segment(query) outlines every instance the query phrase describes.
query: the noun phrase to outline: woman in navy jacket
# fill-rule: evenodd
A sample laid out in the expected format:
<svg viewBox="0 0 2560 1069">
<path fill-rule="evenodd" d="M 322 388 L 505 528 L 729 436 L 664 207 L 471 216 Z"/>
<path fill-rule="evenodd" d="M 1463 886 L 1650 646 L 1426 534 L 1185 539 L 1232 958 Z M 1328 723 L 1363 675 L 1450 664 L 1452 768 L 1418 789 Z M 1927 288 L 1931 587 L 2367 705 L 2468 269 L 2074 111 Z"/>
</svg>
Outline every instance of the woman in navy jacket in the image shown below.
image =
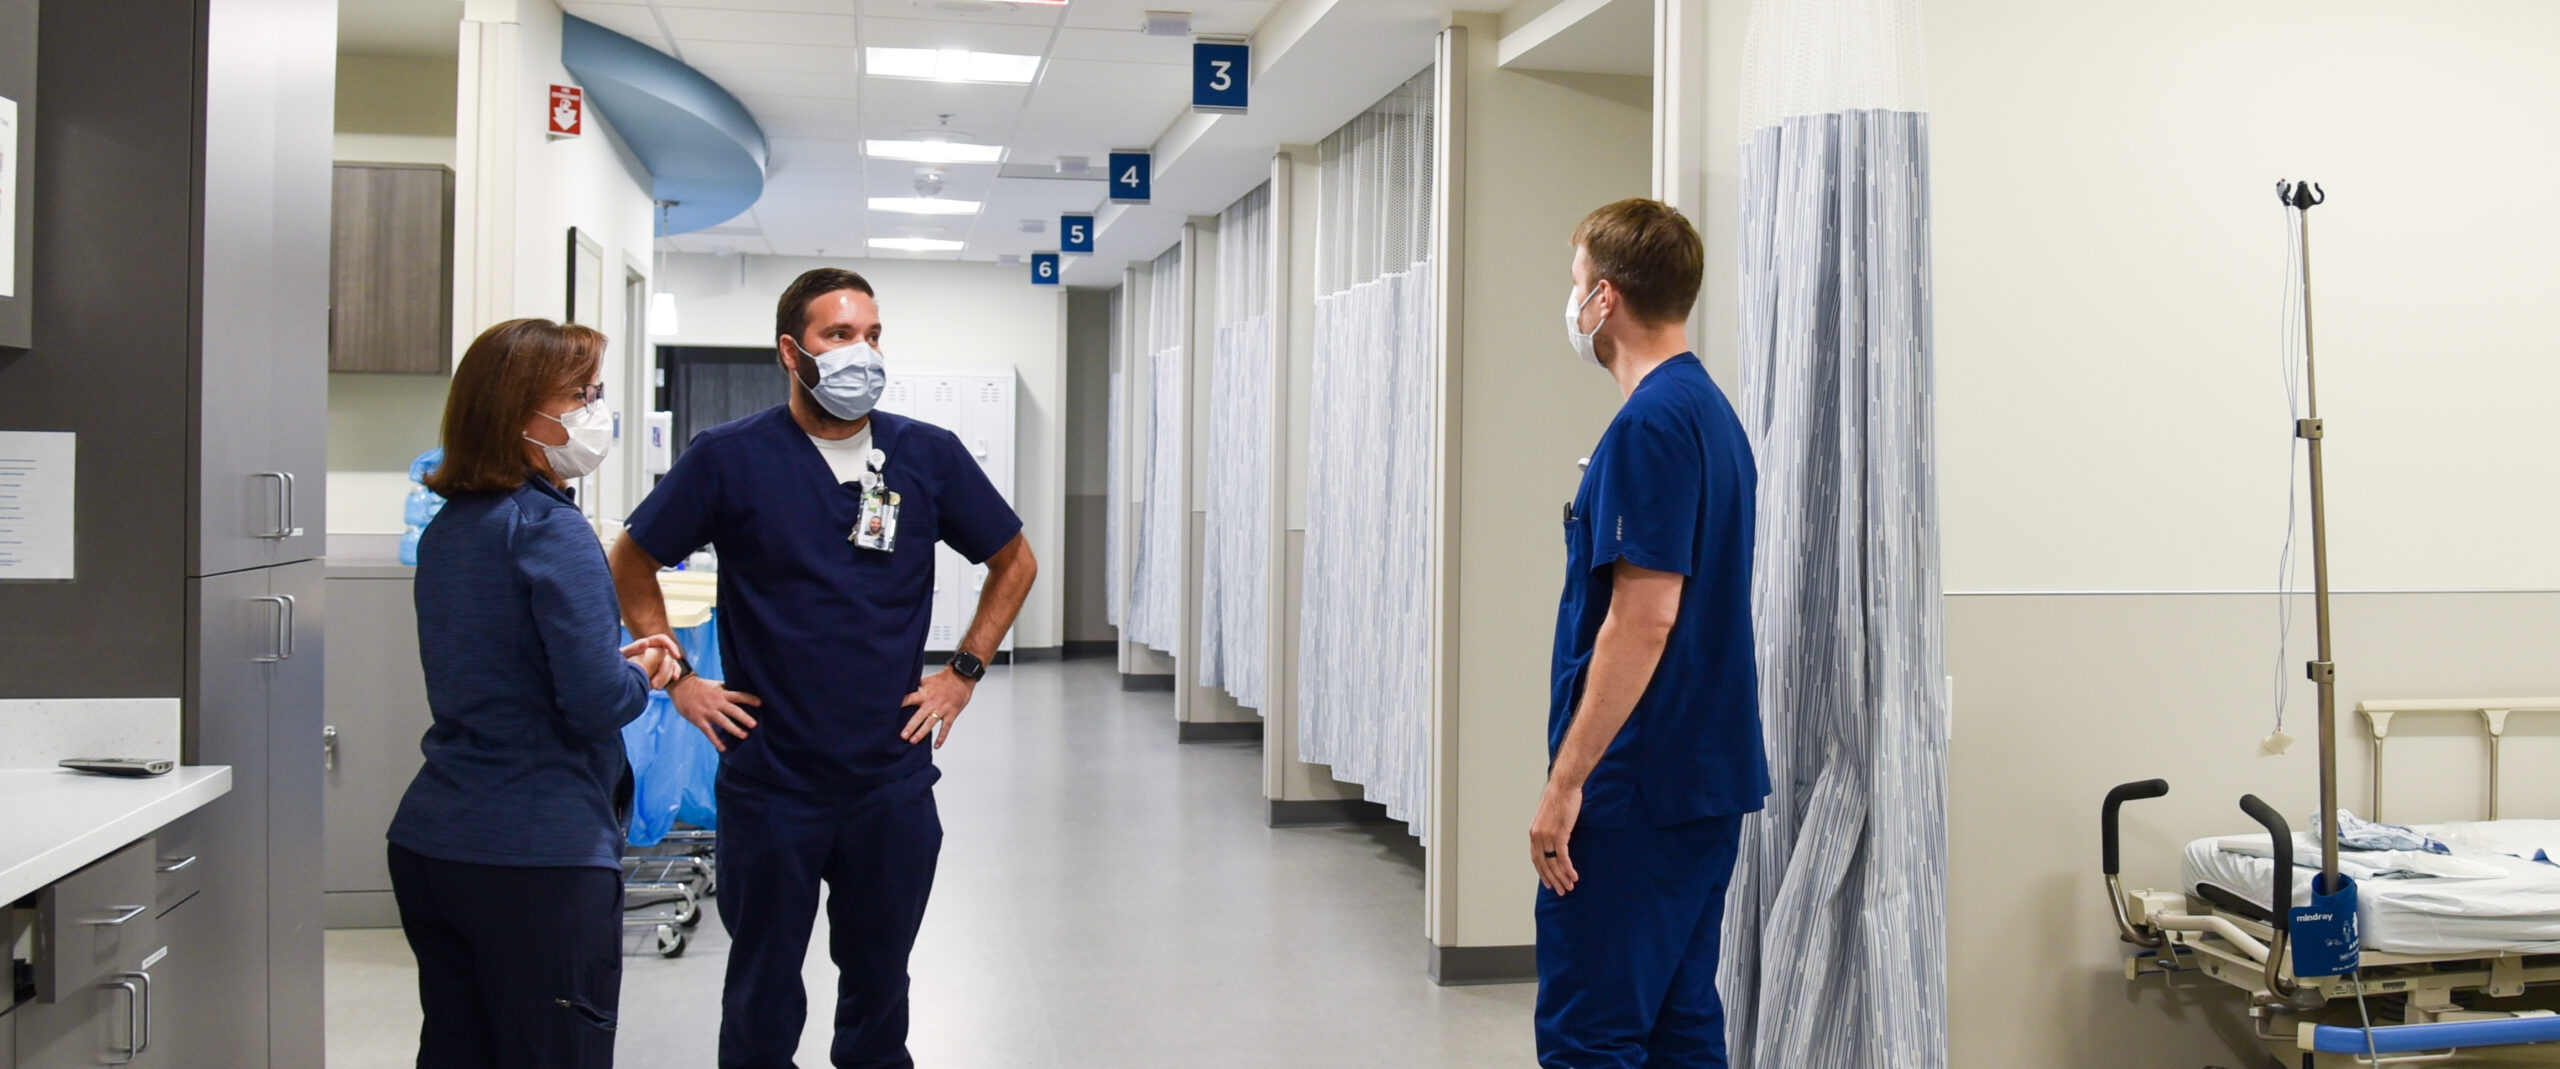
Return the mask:
<svg viewBox="0 0 2560 1069">
<path fill-rule="evenodd" d="M 422 1023 L 420 1069 L 609 1068 L 621 968 L 621 842 L 633 787 L 619 733 L 678 665 L 673 644 L 661 638 L 621 647 L 617 600 L 598 537 L 561 487 L 600 463 L 612 426 L 596 380 L 606 339 L 590 328 L 521 318 L 490 328 L 470 346 L 452 383 L 443 422 L 444 461 L 425 483 L 449 501 L 421 536 L 415 590 L 420 649 L 433 721 L 422 742 L 425 761 L 389 826 L 389 866 L 404 931 L 418 961 Z"/>
</svg>

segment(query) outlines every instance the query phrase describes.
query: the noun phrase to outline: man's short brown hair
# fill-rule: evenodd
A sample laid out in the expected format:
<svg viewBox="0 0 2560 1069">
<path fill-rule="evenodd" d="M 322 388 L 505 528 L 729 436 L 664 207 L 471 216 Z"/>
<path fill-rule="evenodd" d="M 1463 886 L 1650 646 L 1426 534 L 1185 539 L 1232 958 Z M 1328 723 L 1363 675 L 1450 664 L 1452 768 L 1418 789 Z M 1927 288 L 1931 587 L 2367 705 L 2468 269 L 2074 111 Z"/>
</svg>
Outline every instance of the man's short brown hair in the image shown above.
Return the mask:
<svg viewBox="0 0 2560 1069">
<path fill-rule="evenodd" d="M 860 274 L 837 268 L 817 268 L 803 273 L 788 287 L 778 302 L 776 316 L 776 333 L 799 339 L 807 326 L 809 305 L 817 298 L 842 290 L 851 290 L 876 298 L 871 284 Z"/>
<path fill-rule="evenodd" d="M 1653 199 L 1633 198 L 1606 205 L 1585 217 L 1571 239 L 1587 256 L 1595 281 L 1606 280 L 1616 289 L 1622 306 L 1637 319 L 1656 325 L 1684 321 L 1693 307 L 1703 279 L 1703 243 L 1697 231 L 1675 208 Z"/>
</svg>

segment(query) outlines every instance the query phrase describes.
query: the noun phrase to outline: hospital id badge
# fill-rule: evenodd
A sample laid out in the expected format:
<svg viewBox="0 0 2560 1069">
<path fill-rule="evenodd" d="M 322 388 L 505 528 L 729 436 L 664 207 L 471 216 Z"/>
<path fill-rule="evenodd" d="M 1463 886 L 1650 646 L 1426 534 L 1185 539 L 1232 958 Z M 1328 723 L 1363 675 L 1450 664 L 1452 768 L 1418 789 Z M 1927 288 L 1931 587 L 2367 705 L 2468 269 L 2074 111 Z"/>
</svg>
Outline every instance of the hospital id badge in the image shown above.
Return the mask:
<svg viewBox="0 0 2560 1069">
<path fill-rule="evenodd" d="M 849 538 L 858 548 L 894 552 L 901 496 L 876 483 L 863 489 L 861 496 L 861 508 L 855 528 Z"/>
</svg>

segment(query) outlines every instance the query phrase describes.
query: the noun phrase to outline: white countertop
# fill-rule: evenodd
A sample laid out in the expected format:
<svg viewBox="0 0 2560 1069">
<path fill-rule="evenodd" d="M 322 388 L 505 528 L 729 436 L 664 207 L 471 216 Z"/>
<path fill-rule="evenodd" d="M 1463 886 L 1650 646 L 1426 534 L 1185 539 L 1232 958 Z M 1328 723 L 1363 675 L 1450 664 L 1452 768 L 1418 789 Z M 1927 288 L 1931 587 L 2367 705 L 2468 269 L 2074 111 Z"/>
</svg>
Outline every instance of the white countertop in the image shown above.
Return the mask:
<svg viewBox="0 0 2560 1069">
<path fill-rule="evenodd" d="M 0 769 L 0 906 L 56 881 L 228 793 L 233 778 L 229 766 L 184 766 L 158 777 L 118 778 L 73 772 L 65 769 Z"/>
</svg>

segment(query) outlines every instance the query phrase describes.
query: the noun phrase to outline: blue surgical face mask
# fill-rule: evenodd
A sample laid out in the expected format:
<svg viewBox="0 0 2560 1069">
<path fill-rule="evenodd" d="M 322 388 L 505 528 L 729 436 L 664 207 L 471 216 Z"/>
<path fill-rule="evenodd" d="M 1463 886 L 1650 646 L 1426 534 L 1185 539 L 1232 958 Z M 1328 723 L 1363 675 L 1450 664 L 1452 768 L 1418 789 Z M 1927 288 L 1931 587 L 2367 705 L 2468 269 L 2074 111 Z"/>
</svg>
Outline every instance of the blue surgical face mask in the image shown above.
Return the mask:
<svg viewBox="0 0 2560 1069">
<path fill-rule="evenodd" d="M 850 421 L 862 419 L 872 411 L 885 390 L 885 367 L 880 353 L 867 342 L 856 341 L 813 356 L 794 339 L 793 344 L 800 351 L 803 361 L 813 368 L 816 380 L 813 386 L 802 380 L 821 407 L 839 419 Z"/>
</svg>

